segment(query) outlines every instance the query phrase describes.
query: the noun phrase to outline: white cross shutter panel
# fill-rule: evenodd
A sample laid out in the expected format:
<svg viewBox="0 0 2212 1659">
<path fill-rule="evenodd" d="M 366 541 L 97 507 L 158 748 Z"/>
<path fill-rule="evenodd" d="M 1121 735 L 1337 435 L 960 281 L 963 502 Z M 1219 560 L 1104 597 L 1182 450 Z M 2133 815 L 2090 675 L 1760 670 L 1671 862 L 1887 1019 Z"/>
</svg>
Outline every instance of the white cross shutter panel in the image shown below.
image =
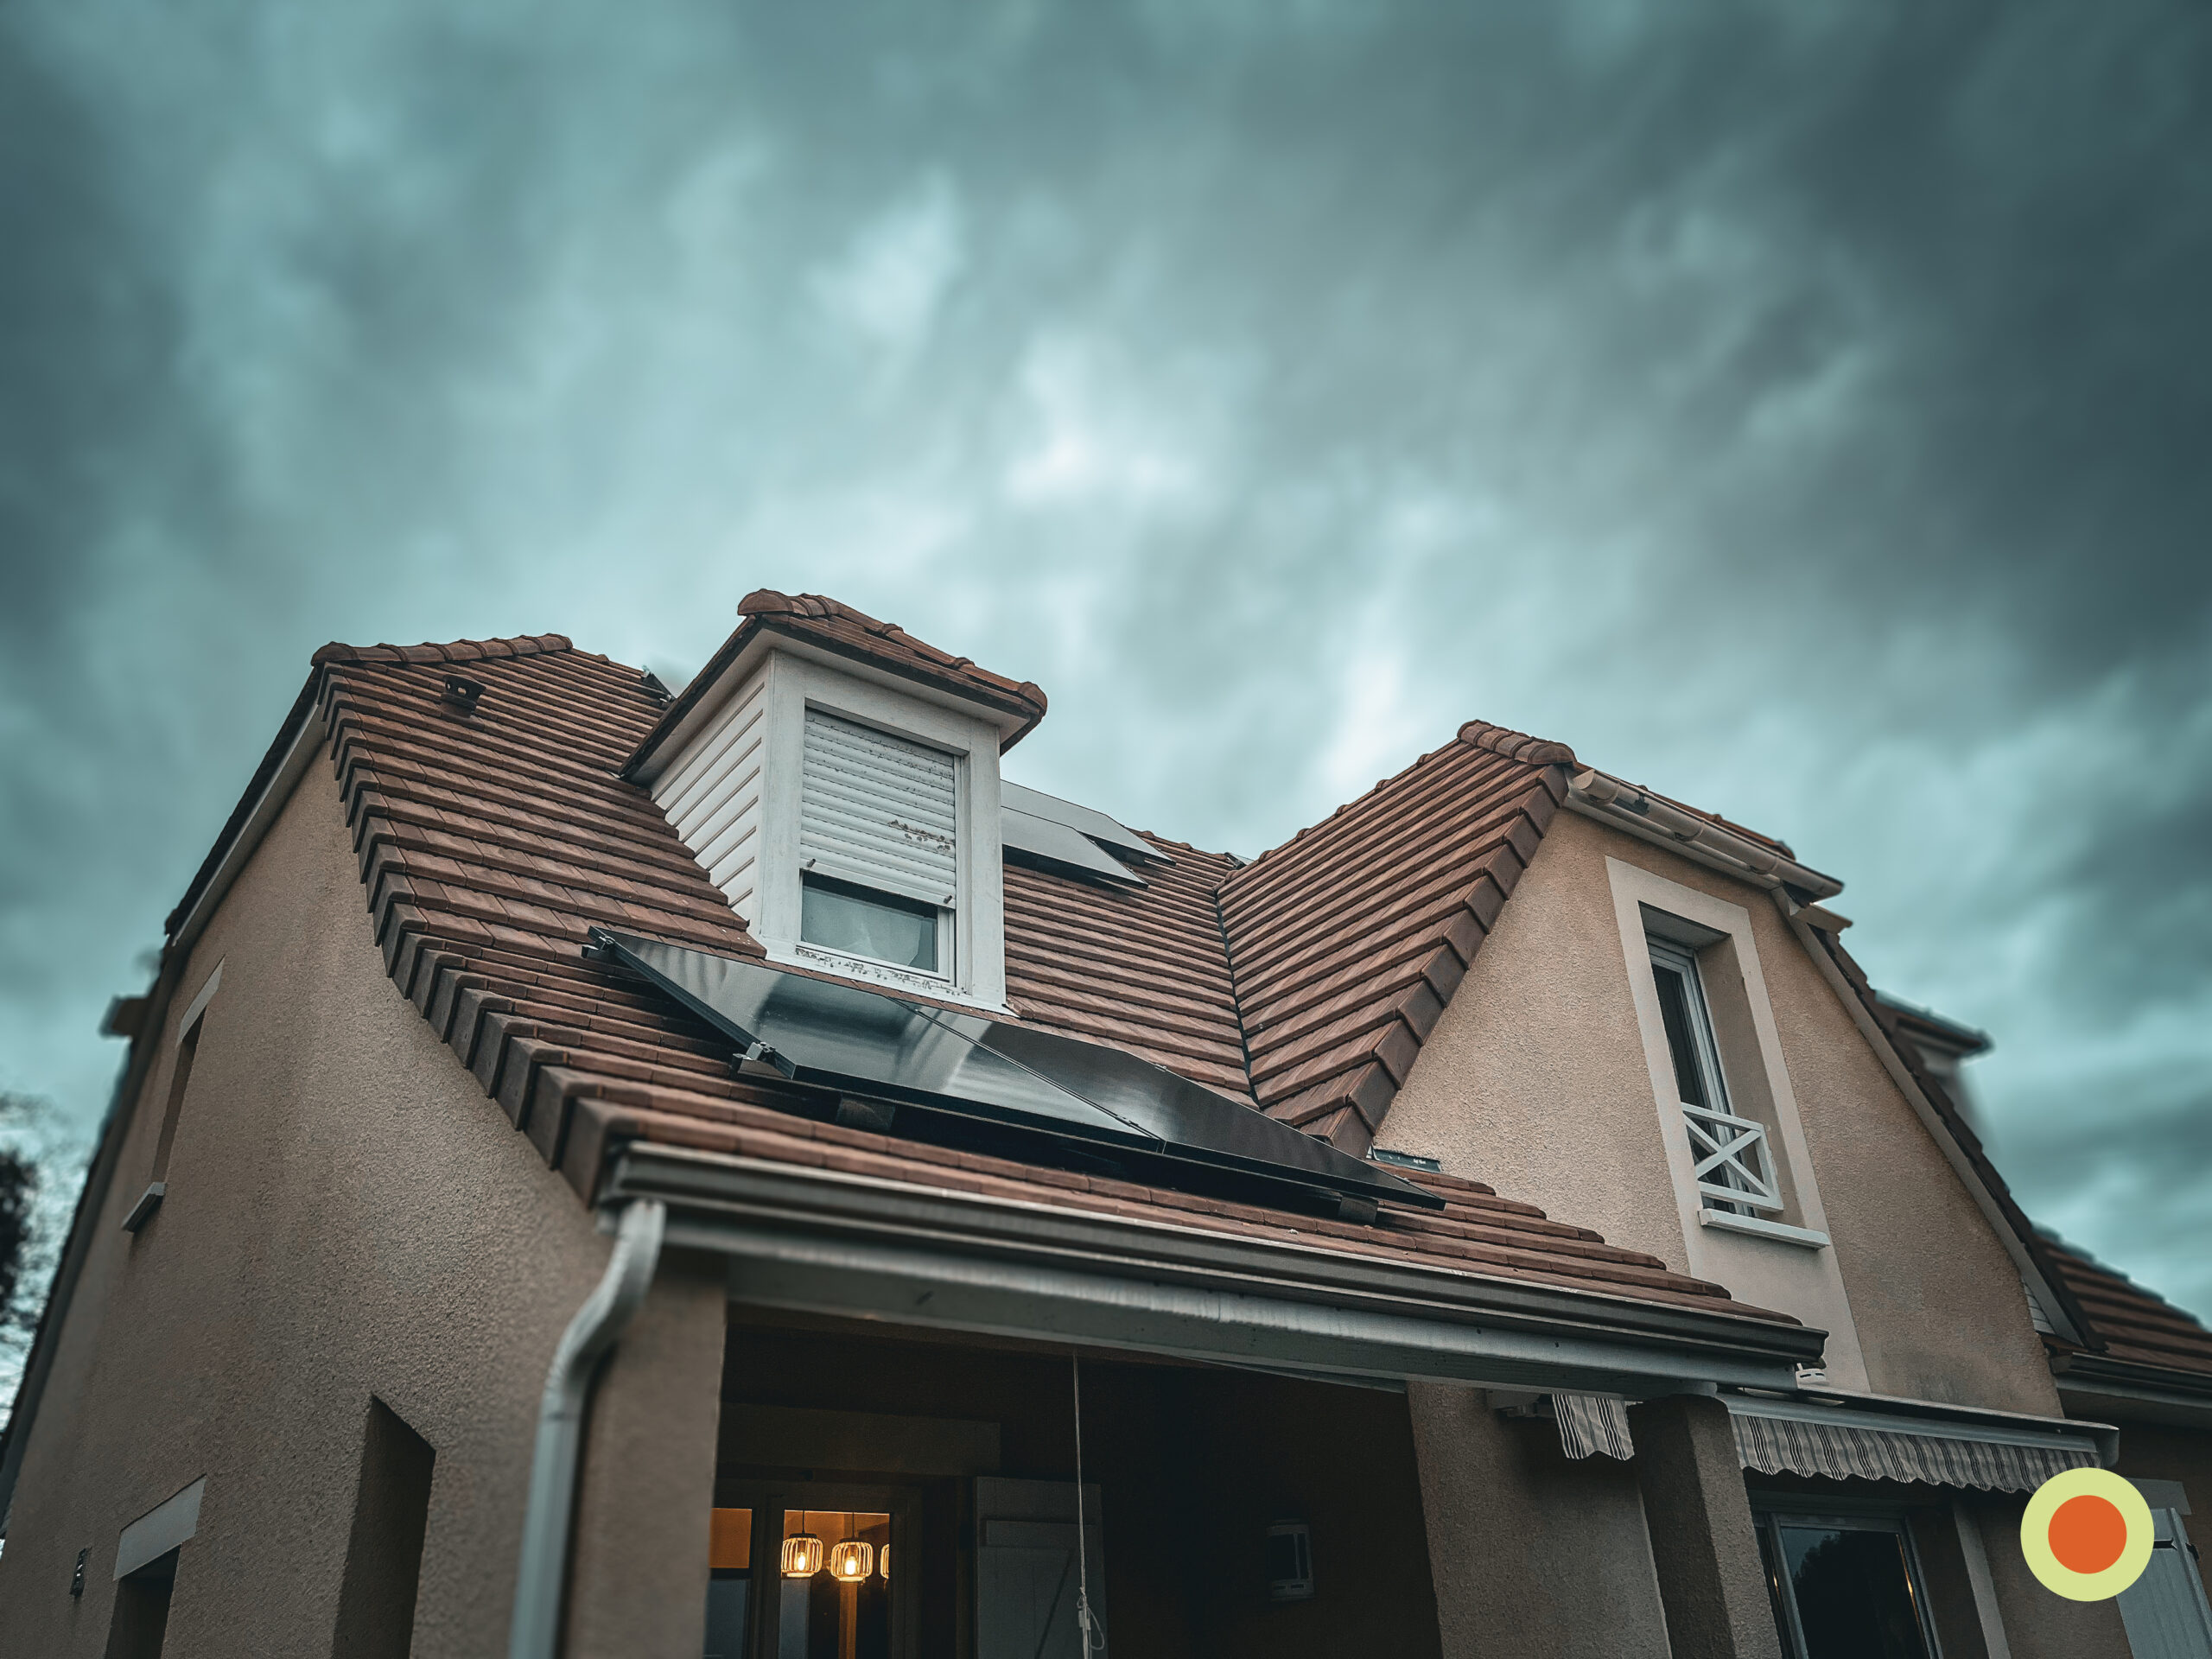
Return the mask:
<svg viewBox="0 0 2212 1659">
<path fill-rule="evenodd" d="M 805 714 L 800 828 L 802 868 L 939 906 L 954 904 L 957 881 L 956 760 L 954 757 L 810 709 Z"/>
</svg>

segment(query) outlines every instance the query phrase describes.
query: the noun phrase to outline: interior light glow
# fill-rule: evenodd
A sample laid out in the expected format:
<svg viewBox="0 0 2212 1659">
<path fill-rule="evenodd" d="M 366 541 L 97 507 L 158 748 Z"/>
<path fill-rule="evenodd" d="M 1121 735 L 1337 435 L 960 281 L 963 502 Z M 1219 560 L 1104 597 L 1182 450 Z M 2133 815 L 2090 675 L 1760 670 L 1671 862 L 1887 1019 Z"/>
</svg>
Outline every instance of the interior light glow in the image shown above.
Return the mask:
<svg viewBox="0 0 2212 1659">
<path fill-rule="evenodd" d="M 875 1551 L 872 1545 L 863 1541 L 848 1540 L 835 1546 L 830 1553 L 830 1567 L 833 1577 L 842 1582 L 856 1583 L 867 1578 L 874 1570 Z"/>
<path fill-rule="evenodd" d="M 801 1519 L 803 1531 L 784 1540 L 781 1554 L 781 1571 L 787 1578 L 809 1578 L 820 1570 L 824 1563 L 824 1545 L 822 1539 L 806 1528 L 808 1518 L 803 1512 Z"/>
</svg>

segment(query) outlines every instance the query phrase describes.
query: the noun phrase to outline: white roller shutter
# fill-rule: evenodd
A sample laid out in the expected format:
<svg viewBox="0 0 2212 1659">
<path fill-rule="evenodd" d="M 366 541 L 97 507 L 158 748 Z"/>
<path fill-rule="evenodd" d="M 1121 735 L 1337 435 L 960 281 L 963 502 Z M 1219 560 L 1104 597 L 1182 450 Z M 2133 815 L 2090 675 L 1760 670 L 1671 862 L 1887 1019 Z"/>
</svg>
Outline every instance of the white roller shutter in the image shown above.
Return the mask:
<svg viewBox="0 0 2212 1659">
<path fill-rule="evenodd" d="M 805 714 L 800 830 L 802 868 L 880 890 L 943 906 L 954 904 L 957 881 L 956 758 L 809 708 Z"/>
</svg>

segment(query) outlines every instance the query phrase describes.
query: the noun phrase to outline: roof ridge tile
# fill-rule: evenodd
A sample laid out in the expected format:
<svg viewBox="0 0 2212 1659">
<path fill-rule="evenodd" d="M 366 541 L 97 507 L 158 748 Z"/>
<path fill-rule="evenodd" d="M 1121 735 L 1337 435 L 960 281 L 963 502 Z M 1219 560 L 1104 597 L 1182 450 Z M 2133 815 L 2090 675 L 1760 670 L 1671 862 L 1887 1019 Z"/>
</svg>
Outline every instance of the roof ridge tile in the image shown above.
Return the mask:
<svg viewBox="0 0 2212 1659">
<path fill-rule="evenodd" d="M 573 651 L 573 642 L 565 635 L 551 633 L 537 636 L 523 636 L 420 644 L 404 647 L 388 644 L 359 646 L 338 641 L 327 644 L 312 653 L 310 663 L 317 667 L 328 663 L 460 663 L 499 658 L 513 658 Z"/>
</svg>

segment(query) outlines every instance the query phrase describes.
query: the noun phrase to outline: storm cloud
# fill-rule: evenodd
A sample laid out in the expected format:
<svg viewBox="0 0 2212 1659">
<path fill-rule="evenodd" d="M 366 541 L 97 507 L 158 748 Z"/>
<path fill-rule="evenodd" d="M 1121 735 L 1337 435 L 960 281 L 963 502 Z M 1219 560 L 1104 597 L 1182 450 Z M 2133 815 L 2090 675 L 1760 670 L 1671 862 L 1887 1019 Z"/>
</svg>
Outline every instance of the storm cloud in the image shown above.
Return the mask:
<svg viewBox="0 0 2212 1659">
<path fill-rule="evenodd" d="M 1198 843 L 1256 853 L 1479 716 L 1571 742 L 1584 758 L 1777 835 L 1846 882 L 1852 944 L 1878 983 L 1995 1034 L 1975 1074 L 2000 1160 L 2033 1213 L 2201 1313 L 2212 1305 L 2212 12 L 2196 3 L 1751 3 L 710 5 L 125 3 L 14 0 L 0 25 L 0 1087 L 47 1095 L 88 1133 L 116 1058 L 91 1033 L 203 854 L 321 644 L 563 630 L 585 647 L 679 674 L 706 658 L 753 586 L 830 592 L 1049 691 L 1054 712 L 1009 761 L 1012 775 Z"/>
</svg>

